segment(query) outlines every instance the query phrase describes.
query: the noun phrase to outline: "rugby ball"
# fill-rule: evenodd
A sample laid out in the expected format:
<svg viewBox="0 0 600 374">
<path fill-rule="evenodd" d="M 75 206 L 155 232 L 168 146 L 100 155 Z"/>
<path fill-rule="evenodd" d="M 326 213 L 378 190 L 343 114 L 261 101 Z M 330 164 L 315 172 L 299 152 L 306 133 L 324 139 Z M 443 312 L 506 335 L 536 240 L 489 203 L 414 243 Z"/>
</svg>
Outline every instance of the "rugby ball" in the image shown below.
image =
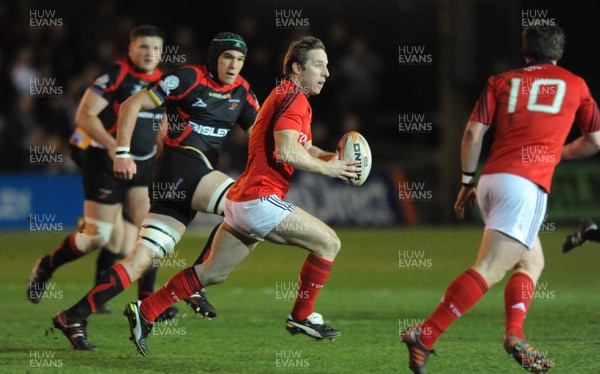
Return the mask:
<svg viewBox="0 0 600 374">
<path fill-rule="evenodd" d="M 357 187 L 363 184 L 369 176 L 372 164 L 372 157 L 369 145 L 364 137 L 356 131 L 350 131 L 342 136 L 342 137 L 338 143 L 337 150 L 339 154 L 339 158 L 343 160 L 357 160 L 361 161 L 360 165 L 361 171 L 357 172 L 357 178 L 345 179 L 344 181 L 351 186 Z"/>
</svg>

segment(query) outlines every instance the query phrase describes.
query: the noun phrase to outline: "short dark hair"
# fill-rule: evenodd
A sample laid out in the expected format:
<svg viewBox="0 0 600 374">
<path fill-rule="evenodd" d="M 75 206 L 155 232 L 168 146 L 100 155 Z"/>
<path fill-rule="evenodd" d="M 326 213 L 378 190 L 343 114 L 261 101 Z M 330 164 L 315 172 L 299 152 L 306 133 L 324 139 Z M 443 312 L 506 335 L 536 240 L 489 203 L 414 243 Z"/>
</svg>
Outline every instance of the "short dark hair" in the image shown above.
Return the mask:
<svg viewBox="0 0 600 374">
<path fill-rule="evenodd" d="M 305 63 L 308 59 L 308 51 L 315 49 L 320 49 L 325 50 L 325 46 L 321 40 L 315 37 L 311 36 L 306 36 L 301 39 L 291 43 L 284 59 L 283 66 L 283 74 L 286 75 L 293 73 L 293 69 L 292 66 L 294 62 L 298 63 L 304 68 Z"/>
<path fill-rule="evenodd" d="M 546 59 L 554 60 L 558 61 L 562 56 L 565 44 L 565 35 L 563 31 L 557 24 L 553 26 L 532 26 L 524 28 L 522 35 L 522 46 L 521 50 L 523 57 L 535 60 Z"/>
<path fill-rule="evenodd" d="M 165 35 L 163 31 L 154 25 L 150 25 L 146 24 L 147 25 L 141 25 L 131 30 L 130 35 L 130 42 L 132 42 L 139 37 L 158 37 L 165 41 Z"/>
</svg>

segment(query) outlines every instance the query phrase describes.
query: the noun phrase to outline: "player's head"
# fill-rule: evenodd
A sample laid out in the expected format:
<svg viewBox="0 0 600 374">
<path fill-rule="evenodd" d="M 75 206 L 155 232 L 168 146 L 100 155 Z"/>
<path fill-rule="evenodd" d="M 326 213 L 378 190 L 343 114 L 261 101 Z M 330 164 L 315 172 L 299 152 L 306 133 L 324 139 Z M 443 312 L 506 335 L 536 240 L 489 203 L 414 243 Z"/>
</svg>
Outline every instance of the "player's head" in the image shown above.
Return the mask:
<svg viewBox="0 0 600 374">
<path fill-rule="evenodd" d="M 130 59 L 140 70 L 151 73 L 158 65 L 160 63 L 165 36 L 163 32 L 158 28 L 152 25 L 142 25 L 133 29 L 130 33 L 130 41 L 128 54 Z"/>
<path fill-rule="evenodd" d="M 215 36 L 211 42 L 208 50 L 207 65 L 208 71 L 216 82 L 227 85 L 234 83 L 242 68 L 247 54 L 247 47 L 245 42 L 241 36 L 237 34 L 229 32 L 221 32 Z"/>
<path fill-rule="evenodd" d="M 562 56 L 565 44 L 565 36 L 563 30 L 557 25 L 549 27 L 547 26 L 535 26 L 523 28 L 522 36 L 522 44 L 521 51 L 524 58 L 531 61 L 549 59 L 549 60 L 558 61 Z"/>
<path fill-rule="evenodd" d="M 303 88 L 308 95 L 318 95 L 320 92 L 329 74 L 327 67 L 328 61 L 324 44 L 318 38 L 311 36 L 306 36 L 299 40 L 292 42 L 285 56 L 283 66 L 283 71 L 284 75 L 289 76 Z"/>
</svg>

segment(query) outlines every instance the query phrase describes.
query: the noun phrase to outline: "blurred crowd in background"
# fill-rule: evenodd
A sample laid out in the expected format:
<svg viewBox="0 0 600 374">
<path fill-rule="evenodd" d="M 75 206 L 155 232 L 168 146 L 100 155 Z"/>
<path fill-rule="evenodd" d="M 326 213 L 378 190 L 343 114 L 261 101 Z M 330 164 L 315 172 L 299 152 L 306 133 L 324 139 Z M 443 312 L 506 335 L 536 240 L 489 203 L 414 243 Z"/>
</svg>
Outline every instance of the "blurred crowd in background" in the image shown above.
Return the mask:
<svg viewBox="0 0 600 374">
<path fill-rule="evenodd" d="M 77 172 L 76 166 L 69 160 L 67 142 L 75 127 L 74 118 L 81 95 L 97 75 L 117 59 L 126 57 L 130 30 L 141 24 L 154 24 L 166 32 L 161 70 L 167 72 L 188 64 L 203 64 L 210 39 L 220 31 L 235 31 L 245 37 L 249 50 L 242 74 L 250 83 L 261 102 L 281 79 L 282 60 L 290 41 L 309 34 L 322 38 L 326 46 L 331 74 L 321 95 L 313 100 L 313 143 L 329 150 L 333 149 L 341 135 L 348 130 L 360 130 L 369 141 L 378 167 L 400 166 L 443 167 L 447 160 L 440 153 L 445 116 L 440 112 L 441 68 L 452 69 L 453 86 L 465 93 L 465 103 L 458 110 L 465 122 L 487 76 L 521 65 L 519 33 L 523 8 L 532 7 L 517 0 L 477 2 L 461 7 L 443 6 L 444 1 L 383 0 L 374 4 L 367 2 L 307 0 L 301 3 L 275 0 L 254 1 L 232 0 L 226 4 L 183 0 L 172 3 L 147 1 L 39 0 L 0 1 L 0 172 Z M 596 68 L 585 63 L 592 50 L 577 35 L 577 29 L 586 25 L 579 17 L 592 17 L 585 14 L 572 19 L 565 13 L 552 8 L 549 15 L 559 17 L 567 34 L 567 48 L 563 65 L 586 78 L 594 93 Z M 246 136 L 240 131 L 234 131 L 227 144 L 231 150 L 223 153 L 220 168 L 243 168 L 246 157 Z M 29 160 L 32 145 L 65 156 L 62 163 L 32 164 Z M 399 118 L 417 118 L 431 125 L 431 131 L 412 133 L 399 131 Z M 432 63 L 412 65 L 399 64 L 399 48 L 421 50 L 421 57 L 427 57 Z M 448 35 L 440 37 L 441 14 L 444 10 L 459 16 Z M 449 62 L 440 60 L 441 40 L 455 42 Z M 282 27 L 282 21 L 291 20 L 296 24 L 292 27 Z M 542 9 L 550 5 L 542 1 L 538 6 Z M 452 138 L 452 149 L 460 147 Z"/>
<path fill-rule="evenodd" d="M 35 171 L 37 167 L 29 162 L 30 146 L 47 147 L 57 154 L 68 155 L 68 140 L 75 128 L 74 118 L 80 98 L 85 90 L 99 73 L 117 59 L 126 57 L 130 30 L 141 23 L 152 23 L 163 29 L 167 36 L 160 69 L 167 72 L 185 65 L 203 63 L 210 38 L 216 33 L 225 29 L 240 33 L 250 48 L 242 74 L 249 82 L 261 102 L 281 77 L 282 60 L 289 41 L 306 34 L 314 33 L 314 26 L 277 30 L 272 11 L 267 16 L 268 22 L 263 22 L 255 15 L 234 16 L 229 23 L 232 27 L 222 26 L 202 27 L 191 22 L 170 23 L 166 28 L 164 22 L 155 22 L 158 17 L 135 16 L 131 10 L 115 1 L 91 2 L 84 16 L 78 13 L 83 9 L 70 9 L 55 3 L 25 1 L 12 4 L 0 3 L 0 93 L 0 172 Z M 324 40 L 331 63 L 332 73 L 322 97 L 313 101 L 315 123 L 313 136 L 315 143 L 331 148 L 344 131 L 358 129 L 370 113 L 378 112 L 378 96 L 381 90 L 384 61 L 369 45 L 368 41 L 341 21 L 327 23 L 325 31 L 316 33 Z M 242 167 L 245 161 L 245 134 L 235 131 L 230 141 L 232 149 L 222 161 L 221 167 Z M 78 168 L 65 156 L 65 162 L 39 166 L 49 172 L 74 172 Z M 31 18 L 44 17 L 59 26 L 31 26 Z M 316 23 L 316 15 L 304 13 L 310 22 Z M 47 90 L 39 90 L 40 85 L 45 85 Z M 40 10 L 55 10 L 44 14 Z M 144 14 L 153 13 L 148 8 Z"/>
</svg>

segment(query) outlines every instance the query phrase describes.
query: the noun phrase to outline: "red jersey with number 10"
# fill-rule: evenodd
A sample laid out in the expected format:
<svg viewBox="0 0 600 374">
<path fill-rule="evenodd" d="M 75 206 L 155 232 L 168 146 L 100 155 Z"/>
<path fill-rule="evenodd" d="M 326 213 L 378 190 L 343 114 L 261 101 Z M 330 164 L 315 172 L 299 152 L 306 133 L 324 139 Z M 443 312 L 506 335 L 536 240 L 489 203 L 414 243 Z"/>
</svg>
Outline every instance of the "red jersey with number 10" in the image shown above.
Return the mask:
<svg viewBox="0 0 600 374">
<path fill-rule="evenodd" d="M 495 138 L 482 174 L 509 173 L 523 177 L 537 184 L 549 193 L 554 169 L 560 160 L 561 150 L 573 124 L 575 121 L 583 133 L 600 131 L 600 112 L 584 80 L 565 69 L 550 63 L 540 63 L 514 70 L 489 78 L 486 86 L 472 112 L 470 119 L 490 126 L 495 121 L 497 125 Z"/>
<path fill-rule="evenodd" d="M 275 144 L 273 132 L 283 130 L 296 130 L 299 134 L 298 143 L 302 146 L 312 140 L 311 128 L 312 110 L 307 98 L 303 91 L 291 81 L 286 79 L 270 93 L 260 110 L 250 137 L 249 144 L 248 159 L 246 169 L 229 190 L 227 198 L 234 201 L 248 201 L 275 194 L 282 200 L 287 194 L 294 168 L 282 160 Z"/>
</svg>

